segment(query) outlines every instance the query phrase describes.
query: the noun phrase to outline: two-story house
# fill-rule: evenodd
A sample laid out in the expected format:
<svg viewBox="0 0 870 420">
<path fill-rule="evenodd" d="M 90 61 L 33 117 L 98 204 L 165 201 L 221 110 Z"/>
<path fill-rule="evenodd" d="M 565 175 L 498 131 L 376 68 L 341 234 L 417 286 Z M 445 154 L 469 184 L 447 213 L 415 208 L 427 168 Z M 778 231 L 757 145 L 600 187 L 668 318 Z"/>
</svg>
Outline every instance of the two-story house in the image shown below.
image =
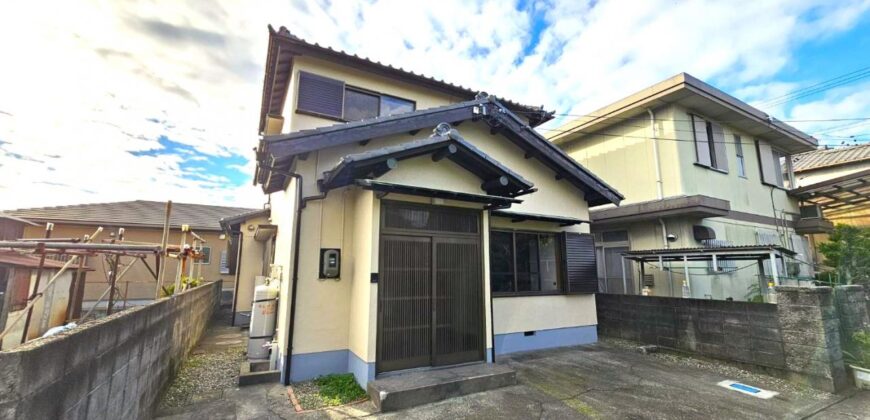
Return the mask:
<svg viewBox="0 0 870 420">
<path fill-rule="evenodd" d="M 748 257 L 743 261 L 704 259 L 703 249 L 715 248 L 722 252 L 737 247 L 772 245 L 782 248 L 784 258 L 776 259 L 777 281 L 808 279 L 811 275 L 811 254 L 805 234 L 824 228 L 824 224 L 801 225 L 799 202 L 788 193 L 795 185 L 790 155 L 816 149 L 817 140 L 792 127 L 688 74 L 682 73 L 570 122 L 551 133 L 550 140 L 626 196 L 620 207 L 605 206 L 590 210 L 597 245 L 602 289 L 618 293 L 650 293 L 656 295 L 716 299 L 750 300 L 765 292 L 767 283 L 755 265 L 760 265 L 768 275 L 773 271 L 769 261 L 761 263 Z M 661 260 L 644 265 L 646 275 L 641 280 L 639 264 L 629 262 L 625 269 L 621 256 L 630 250 L 665 250 L 671 255 L 684 248 L 695 254 L 683 256 L 705 260 L 675 266 Z M 691 290 L 685 287 L 686 271 L 693 278 Z M 624 282 L 623 269 L 629 278 Z"/>
<path fill-rule="evenodd" d="M 594 251 L 589 230 L 588 206 L 620 203 L 621 195 L 532 129 L 552 116 L 541 108 L 525 106 L 301 40 L 284 29 L 270 30 L 255 180 L 271 198 L 270 223 L 277 228 L 272 276 L 280 285 L 277 326 L 271 357 L 286 383 L 331 373 L 352 372 L 362 385 L 384 373 L 494 360 L 498 355 L 519 351 L 596 342 L 596 314 L 593 293 L 597 291 Z"/>
</svg>

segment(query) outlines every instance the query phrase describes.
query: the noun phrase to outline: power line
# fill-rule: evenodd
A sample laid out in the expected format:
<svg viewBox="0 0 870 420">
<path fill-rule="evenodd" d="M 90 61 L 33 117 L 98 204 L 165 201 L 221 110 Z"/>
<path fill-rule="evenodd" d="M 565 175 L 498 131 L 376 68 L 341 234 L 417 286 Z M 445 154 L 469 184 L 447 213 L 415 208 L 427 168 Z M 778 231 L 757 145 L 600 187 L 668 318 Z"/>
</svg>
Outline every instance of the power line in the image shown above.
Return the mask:
<svg viewBox="0 0 870 420">
<path fill-rule="evenodd" d="M 765 106 L 772 106 L 784 104 L 803 97 L 818 93 L 856 81 L 866 77 L 870 76 L 870 66 L 868 66 L 818 83 L 810 86 L 795 90 L 784 95 L 761 102 L 760 105 Z"/>
<path fill-rule="evenodd" d="M 870 122 L 870 117 L 866 118 L 833 119 L 827 120 L 801 120 L 804 121 L 829 121 L 833 122 L 842 121 L 861 121 L 858 123 L 847 124 L 847 126 L 858 125 Z M 646 128 L 649 128 L 649 122 L 642 124 L 621 124 L 621 127 Z M 669 130 L 679 132 L 693 133 L 694 129 L 682 129 L 675 127 Z M 826 128 L 821 131 L 814 131 L 810 134 L 818 134 L 826 132 L 837 131 L 838 126 L 830 130 Z M 680 121 L 691 122 L 691 120 L 671 119 L 662 119 L 656 118 L 656 121 Z M 568 132 L 573 129 L 564 129 L 566 130 L 555 129 L 539 128 L 539 130 L 550 131 L 559 131 Z M 714 120 L 717 122 L 726 122 L 723 120 Z M 736 121 L 744 121 L 742 120 L 733 120 Z"/>
<path fill-rule="evenodd" d="M 611 137 L 633 138 L 647 140 L 651 140 L 654 138 L 647 136 L 641 136 L 618 134 L 613 133 L 591 132 L 576 131 L 573 129 L 566 130 L 554 129 L 539 129 L 537 130 L 565 133 L 574 133 L 605 136 Z M 655 137 L 654 140 L 685 142 L 695 143 L 695 139 L 685 139 L 662 137 Z M 713 143 L 728 144 L 737 144 L 737 142 L 729 141 L 718 141 L 712 140 Z M 847 145 L 829 145 L 829 147 L 844 147 Z M 863 144 L 870 143 L 870 139 L 867 141 L 856 144 Z M 746 142 L 740 142 L 741 146 Z"/>
<path fill-rule="evenodd" d="M 855 121 L 863 121 L 870 120 L 870 117 L 855 117 L 851 118 L 841 118 L 819 119 L 792 119 L 784 120 L 773 118 L 777 122 L 793 123 L 808 122 L 832 122 Z M 587 114 L 553 113 L 554 116 L 583 117 L 591 119 L 600 118 L 627 120 L 639 119 L 648 120 L 647 116 L 642 115 L 630 117 L 608 116 L 603 115 Z M 693 122 L 690 119 L 668 118 L 655 117 L 655 121 Z M 522 114 L 536 114 L 539 112 L 529 111 L 512 110 L 511 112 Z M 745 119 L 725 120 L 715 120 L 719 122 L 738 122 L 746 120 Z"/>
</svg>

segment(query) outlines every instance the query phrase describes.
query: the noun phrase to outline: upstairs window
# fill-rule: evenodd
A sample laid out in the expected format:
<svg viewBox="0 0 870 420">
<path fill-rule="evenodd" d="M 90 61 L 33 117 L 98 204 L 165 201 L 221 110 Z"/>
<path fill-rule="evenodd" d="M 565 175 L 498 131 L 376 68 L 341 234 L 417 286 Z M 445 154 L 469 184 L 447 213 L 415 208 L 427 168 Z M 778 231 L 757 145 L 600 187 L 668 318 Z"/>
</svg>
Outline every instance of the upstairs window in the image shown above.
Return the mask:
<svg viewBox="0 0 870 420">
<path fill-rule="evenodd" d="M 793 188 L 793 172 L 791 158 L 786 154 L 778 150 L 772 148 L 768 143 L 756 140 L 756 146 L 759 158 L 759 164 L 761 171 L 762 179 L 762 183 L 769 185 L 787 189 Z"/>
<path fill-rule="evenodd" d="M 738 135 L 734 135 L 734 139 L 736 151 L 737 165 L 737 172 L 740 177 L 746 178 L 745 160 L 741 137 Z"/>
<path fill-rule="evenodd" d="M 376 117 L 379 115 L 380 104 L 380 100 L 379 96 L 346 87 L 344 99 L 344 120 L 353 121 Z"/>
<path fill-rule="evenodd" d="M 717 123 L 705 120 L 705 119 L 696 115 L 690 115 L 692 120 L 694 141 L 696 152 L 696 164 L 723 172 L 728 172 L 728 166 L 723 128 Z"/>
<path fill-rule="evenodd" d="M 305 72 L 300 72 L 297 99 L 297 111 L 317 116 L 346 121 L 353 121 L 414 111 L 417 107 L 413 101 L 346 85 L 344 81 L 328 78 Z"/>
</svg>

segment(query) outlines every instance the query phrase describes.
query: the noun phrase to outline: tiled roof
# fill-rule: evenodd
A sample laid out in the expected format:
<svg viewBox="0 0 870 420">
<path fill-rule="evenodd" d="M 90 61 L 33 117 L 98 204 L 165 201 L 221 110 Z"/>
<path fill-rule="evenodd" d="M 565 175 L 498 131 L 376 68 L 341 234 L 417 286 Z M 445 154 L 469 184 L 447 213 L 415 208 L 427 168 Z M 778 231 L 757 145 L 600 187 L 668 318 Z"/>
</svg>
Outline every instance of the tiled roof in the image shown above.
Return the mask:
<svg viewBox="0 0 870 420">
<path fill-rule="evenodd" d="M 162 227 L 165 211 L 165 202 L 137 200 L 121 202 L 85 204 L 11 210 L 4 211 L 9 215 L 34 221 L 96 225 L 112 225 L 122 227 Z M 174 229 L 184 224 L 190 225 L 193 230 L 221 230 L 219 219 L 257 210 L 248 208 L 216 206 L 173 202 L 170 220 L 170 224 Z"/>
<path fill-rule="evenodd" d="M 870 144 L 832 149 L 822 149 L 803 153 L 793 156 L 793 167 L 795 172 L 797 172 L 855 162 L 862 161 L 870 159 Z"/>
<path fill-rule="evenodd" d="M 13 216 L 0 211 L 0 219 L 5 219 L 24 224 L 34 225 L 35 224 L 25 219 Z"/>
</svg>

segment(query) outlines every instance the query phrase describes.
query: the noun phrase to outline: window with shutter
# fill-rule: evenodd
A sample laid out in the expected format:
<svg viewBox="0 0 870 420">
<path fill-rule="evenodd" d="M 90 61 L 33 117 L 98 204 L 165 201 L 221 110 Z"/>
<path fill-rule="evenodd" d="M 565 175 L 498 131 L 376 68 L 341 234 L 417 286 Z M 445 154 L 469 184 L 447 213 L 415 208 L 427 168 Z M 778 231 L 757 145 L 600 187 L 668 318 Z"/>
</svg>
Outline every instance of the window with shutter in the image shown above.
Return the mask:
<svg viewBox="0 0 870 420">
<path fill-rule="evenodd" d="M 299 71 L 299 78 L 297 100 L 297 110 L 300 111 L 333 118 L 342 118 L 343 114 L 343 109 L 345 86 L 343 81 L 332 79 L 309 73 Z"/>
<path fill-rule="evenodd" d="M 790 157 L 781 152 L 772 148 L 769 144 L 756 140 L 756 148 L 758 152 L 760 169 L 763 183 L 769 185 L 784 188 L 790 188 L 792 184 L 792 173 Z"/>
<path fill-rule="evenodd" d="M 705 166 L 711 166 L 712 162 L 707 131 L 707 122 L 702 118 L 695 115 L 691 115 L 696 153 L 696 162 Z"/>
<path fill-rule="evenodd" d="M 715 169 L 722 172 L 728 172 L 728 163 L 724 133 L 722 126 L 714 122 L 708 121 L 701 117 L 696 115 L 690 114 L 693 128 L 693 134 L 696 153 L 696 164 Z"/>
<path fill-rule="evenodd" d="M 563 232 L 562 237 L 562 244 L 564 267 L 564 284 L 565 292 L 576 294 L 598 293 L 598 284 L 596 259 L 593 235 L 570 232 Z"/>
<path fill-rule="evenodd" d="M 734 139 L 736 152 L 737 164 L 737 172 L 740 177 L 746 178 L 746 173 L 744 153 L 742 145 L 741 137 L 738 135 L 734 135 Z"/>
<path fill-rule="evenodd" d="M 498 231 L 494 230 L 490 232 L 490 280 L 492 292 L 498 294 L 556 294 L 561 293 L 559 260 L 561 256 L 558 235 L 551 233 L 531 232 Z"/>
<path fill-rule="evenodd" d="M 727 156 L 724 133 L 722 126 L 714 122 L 710 122 L 709 125 L 711 135 L 710 138 L 712 142 L 713 155 L 714 157 L 712 166 L 717 169 L 726 172 L 728 171 L 728 163 Z"/>
</svg>

